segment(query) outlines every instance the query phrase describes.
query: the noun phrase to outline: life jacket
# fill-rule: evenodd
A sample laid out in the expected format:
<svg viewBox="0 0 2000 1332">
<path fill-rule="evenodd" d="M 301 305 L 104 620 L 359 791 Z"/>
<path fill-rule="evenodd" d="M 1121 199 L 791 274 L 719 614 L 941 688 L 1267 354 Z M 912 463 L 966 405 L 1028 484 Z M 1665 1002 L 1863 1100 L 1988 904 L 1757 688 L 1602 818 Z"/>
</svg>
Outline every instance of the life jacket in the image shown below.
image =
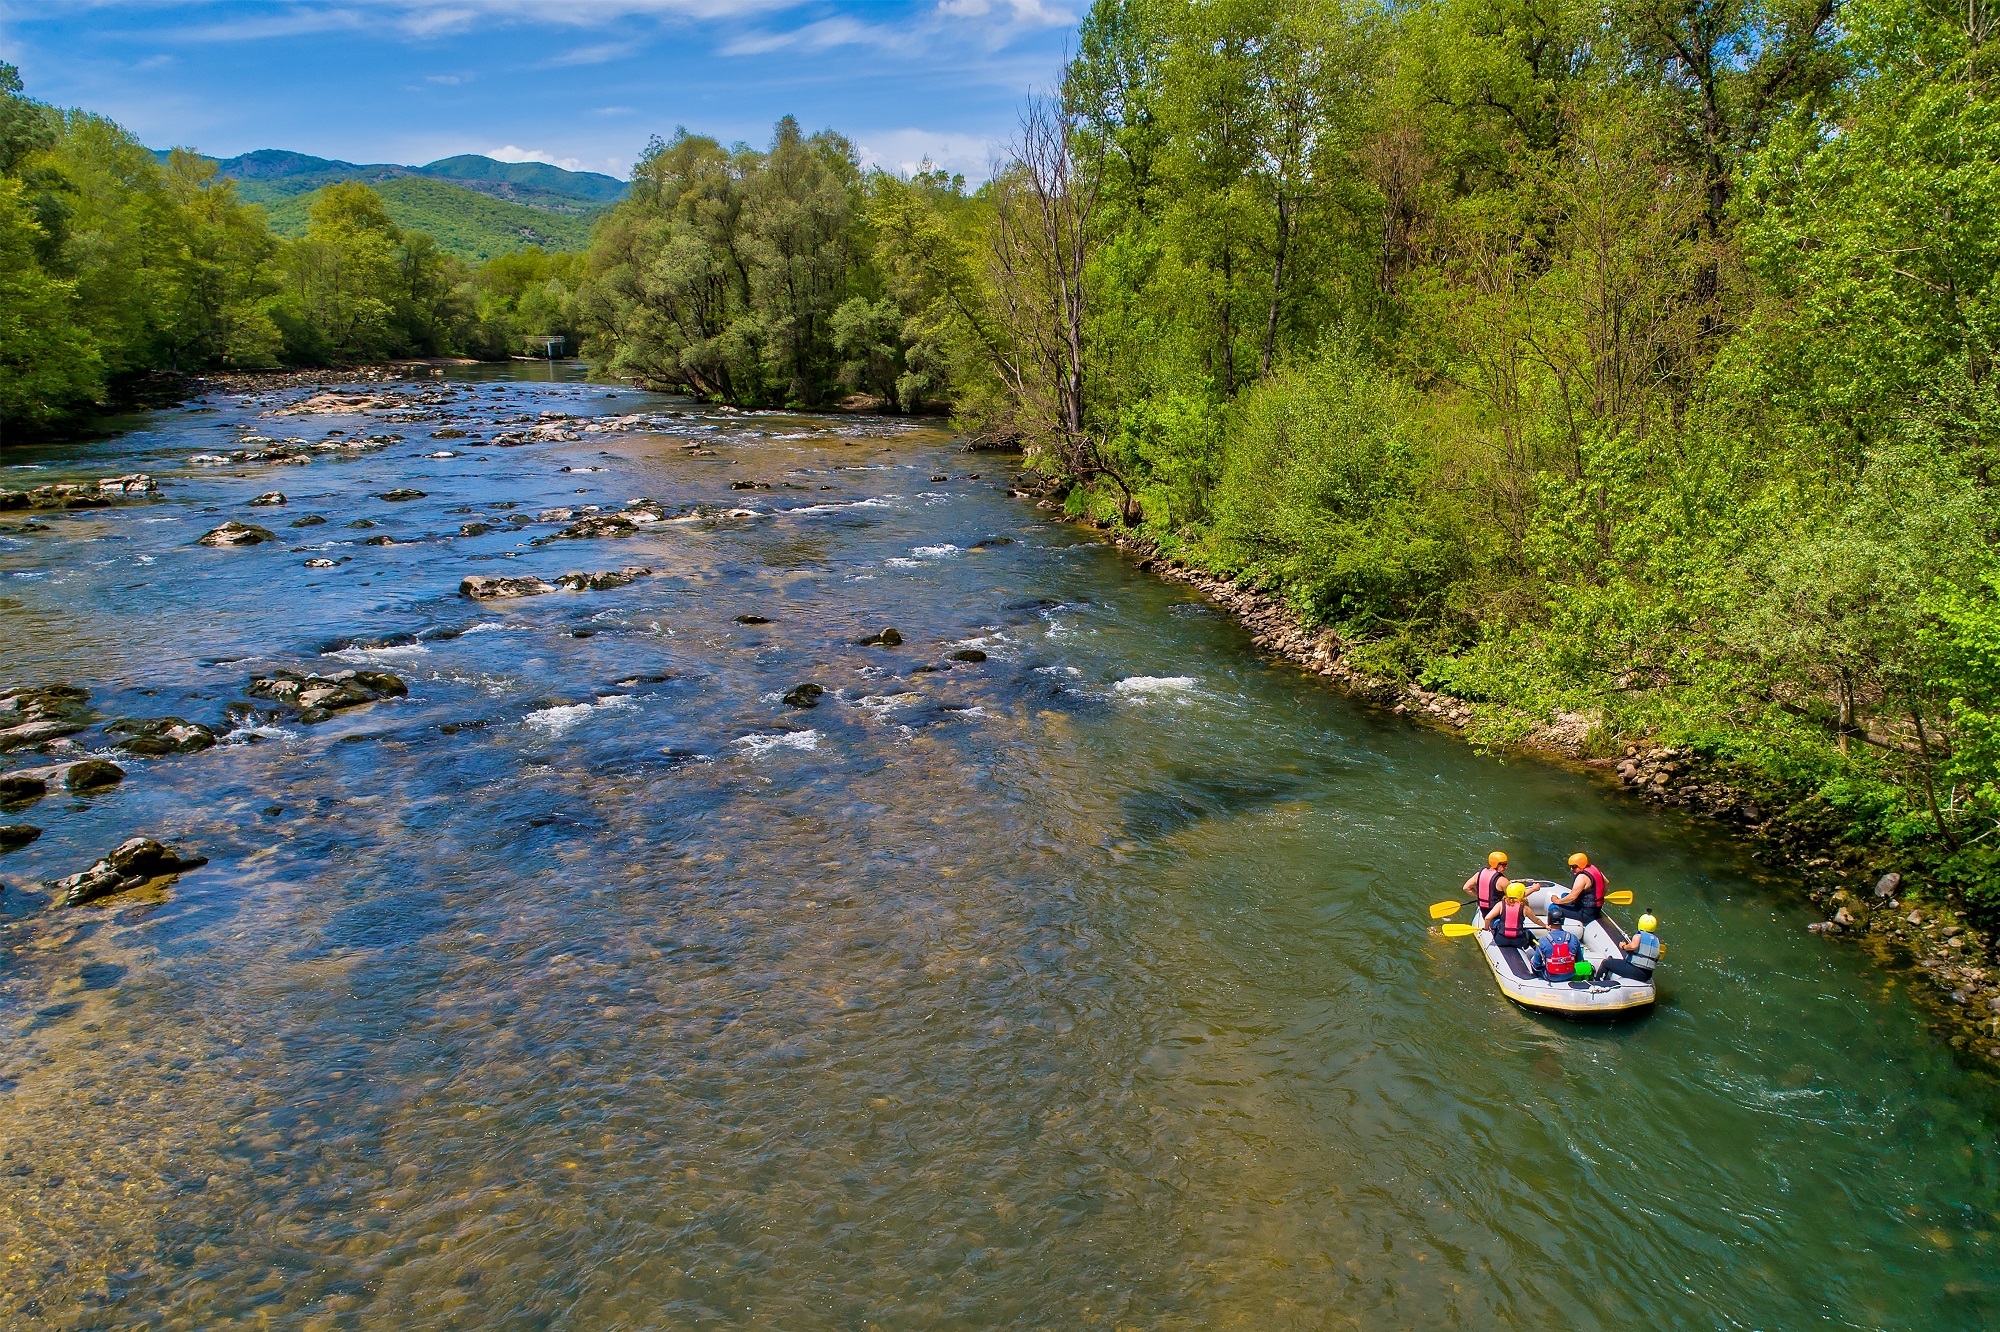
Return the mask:
<svg viewBox="0 0 2000 1332">
<path fill-rule="evenodd" d="M 1544 965 L 1545 975 L 1551 980 L 1572 978 L 1575 974 L 1576 958 L 1576 947 L 1574 938 L 1565 930 L 1556 929 L 1549 934 Z"/>
<path fill-rule="evenodd" d="M 1478 909 L 1483 912 L 1491 909 L 1499 879 L 1505 877 L 1505 870 L 1489 868 L 1479 871 L 1475 885 L 1476 897 Z"/>
<path fill-rule="evenodd" d="M 1585 865 L 1578 871 L 1591 879 L 1591 891 L 1589 896 L 1578 901 L 1575 905 L 1594 911 L 1601 911 L 1607 892 L 1607 878 L 1596 865 Z"/>
<path fill-rule="evenodd" d="M 1662 950 L 1660 942 L 1656 935 L 1648 931 L 1640 931 L 1634 937 L 1636 948 L 1630 955 L 1630 962 L 1642 971 L 1652 972 L 1657 965 Z"/>
<path fill-rule="evenodd" d="M 1502 907 L 1501 919 L 1497 928 L 1494 932 L 1496 938 L 1518 939 L 1524 933 L 1526 904 L 1524 899 L 1504 899 Z"/>
</svg>

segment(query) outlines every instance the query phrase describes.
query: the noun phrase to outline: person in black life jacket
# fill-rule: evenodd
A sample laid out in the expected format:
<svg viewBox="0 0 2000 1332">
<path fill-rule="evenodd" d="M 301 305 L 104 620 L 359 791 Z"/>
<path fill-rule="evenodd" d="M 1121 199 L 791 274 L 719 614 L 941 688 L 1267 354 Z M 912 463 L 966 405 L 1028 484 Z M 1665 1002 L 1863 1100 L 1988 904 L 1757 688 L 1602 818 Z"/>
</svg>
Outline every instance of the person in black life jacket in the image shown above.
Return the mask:
<svg viewBox="0 0 2000 1332">
<path fill-rule="evenodd" d="M 1618 944 L 1620 956 L 1598 963 L 1594 975 L 1606 978 L 1619 977 L 1652 983 L 1663 948 L 1655 932 L 1659 922 L 1648 912 L 1638 918 L 1636 934 Z"/>
<path fill-rule="evenodd" d="M 1503 851 L 1492 851 L 1487 858 L 1487 867 L 1468 879 L 1462 887 L 1463 892 L 1475 898 L 1477 911 L 1483 917 L 1504 894 L 1509 882 L 1506 876 L 1509 855 Z"/>
<path fill-rule="evenodd" d="M 1494 944 L 1504 947 L 1533 947 L 1534 939 L 1528 922 L 1548 928 L 1546 924 L 1527 904 L 1525 887 L 1515 882 L 1507 886 L 1501 899 L 1484 915 L 1483 920 L 1490 930 Z"/>
<path fill-rule="evenodd" d="M 1569 894 L 1551 901 L 1550 922 L 1558 926 L 1568 919 L 1587 927 L 1600 914 L 1608 888 L 1607 878 L 1600 869 L 1592 864 L 1585 853 L 1577 852 L 1569 857 L 1568 864 L 1575 876 Z"/>
</svg>

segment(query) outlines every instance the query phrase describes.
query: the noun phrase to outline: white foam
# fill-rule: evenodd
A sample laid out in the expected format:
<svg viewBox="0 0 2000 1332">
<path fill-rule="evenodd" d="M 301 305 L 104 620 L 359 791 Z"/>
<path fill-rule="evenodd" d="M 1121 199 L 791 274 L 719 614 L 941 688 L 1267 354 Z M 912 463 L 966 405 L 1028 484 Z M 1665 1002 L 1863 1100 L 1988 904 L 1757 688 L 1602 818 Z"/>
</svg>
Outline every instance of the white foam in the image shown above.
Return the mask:
<svg viewBox="0 0 2000 1332">
<path fill-rule="evenodd" d="M 591 716 L 595 712 L 634 708 L 632 700 L 625 695 L 600 696 L 595 703 L 551 707 L 526 714 L 523 720 L 525 724 L 545 731 L 552 736 L 561 736 Z"/>
<path fill-rule="evenodd" d="M 1119 680 L 1112 686 L 1113 692 L 1139 698 L 1182 695 L 1192 692 L 1198 687 L 1198 681 L 1194 677 L 1184 676 L 1160 677 L 1154 676 L 1134 676 Z"/>
<path fill-rule="evenodd" d="M 517 627 L 503 622 L 479 622 L 463 630 L 461 636 L 466 636 L 477 633 L 509 631 Z"/>
<path fill-rule="evenodd" d="M 805 514 L 840 511 L 853 508 L 874 507 L 892 507 L 896 496 L 870 498 L 851 502 L 827 502 L 779 510 L 778 512 L 793 514 Z"/>
<path fill-rule="evenodd" d="M 919 568 L 924 567 L 924 562 L 920 560 L 900 557 L 893 557 L 884 561 L 885 567 L 900 568 Z"/>
<path fill-rule="evenodd" d="M 960 552 L 960 548 L 953 544 L 946 543 L 938 545 L 914 547 L 912 554 L 923 559 L 932 560 L 948 558 Z"/>
<path fill-rule="evenodd" d="M 322 654 L 337 659 L 356 662 L 379 661 L 409 661 L 429 654 L 429 649 L 421 643 L 368 648 L 357 646 Z"/>
<path fill-rule="evenodd" d="M 728 743 L 739 747 L 749 757 L 756 758 L 777 749 L 791 749 L 801 751 L 812 751 L 817 749 L 820 737 L 816 728 L 803 731 L 774 734 L 750 735 L 736 738 Z"/>
</svg>

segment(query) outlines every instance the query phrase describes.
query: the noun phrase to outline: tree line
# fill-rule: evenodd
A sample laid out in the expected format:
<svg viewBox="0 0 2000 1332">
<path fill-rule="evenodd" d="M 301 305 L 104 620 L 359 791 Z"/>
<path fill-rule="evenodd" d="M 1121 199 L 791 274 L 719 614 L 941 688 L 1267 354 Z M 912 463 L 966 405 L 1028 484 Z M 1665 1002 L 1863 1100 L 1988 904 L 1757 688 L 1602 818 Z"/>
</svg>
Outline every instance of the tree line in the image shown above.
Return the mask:
<svg viewBox="0 0 2000 1332">
<path fill-rule="evenodd" d="M 348 364 L 399 356 L 468 355 L 499 358 L 521 350 L 523 334 L 579 335 L 572 308 L 583 274 L 582 256 L 523 252 L 473 267 L 444 252 L 423 232 L 398 229 L 371 188 L 355 182 L 330 186 L 314 197 L 307 234 L 293 242 L 272 236 L 260 208 L 244 204 L 207 158 L 176 148 L 163 164 L 122 127 L 88 112 L 53 108 L 26 97 L 17 69 L 0 63 L 0 428 L 14 434 L 56 428 L 143 392 L 152 376 L 217 369 Z"/>
<path fill-rule="evenodd" d="M 632 194 L 596 232 L 581 300 L 589 351 L 619 373 L 729 401 L 816 406 L 857 391 L 905 409 L 945 400 L 974 439 L 1021 445 L 1074 514 L 1141 532 L 1166 554 L 1278 593 L 1374 674 L 1445 688 L 1478 704 L 1478 737 L 1501 744 L 1558 721 L 1606 756 L 1635 741 L 1693 748 L 1806 835 L 1884 846 L 1985 910 L 2000 914 L 2000 563 L 1996 563 L 1994 277 L 2000 254 L 2000 117 L 1985 0 L 1095 0 L 1053 88 L 1030 101 L 1009 159 L 975 192 L 943 173 L 862 173 L 846 140 L 784 122 L 763 153 L 681 133 L 647 151 Z"/>
<path fill-rule="evenodd" d="M 1055 88 L 1029 105 L 1012 157 L 964 217 L 913 188 L 883 184 L 869 213 L 878 234 L 910 235 L 887 293 L 906 315 L 904 343 L 952 370 L 966 427 L 1028 448 L 1074 513 L 1143 531 L 1169 555 L 1277 592 L 1375 674 L 1438 685 L 1479 704 L 1479 735 L 1500 743 L 1561 718 L 1605 755 L 1634 740 L 1687 746 L 1729 769 L 1769 809 L 1831 838 L 1893 845 L 1987 911 L 2000 912 L 2000 564 L 1996 564 L 1994 280 L 2000 258 L 2000 108 L 1984 0 L 1417 0 L 1096 0 Z"/>
</svg>

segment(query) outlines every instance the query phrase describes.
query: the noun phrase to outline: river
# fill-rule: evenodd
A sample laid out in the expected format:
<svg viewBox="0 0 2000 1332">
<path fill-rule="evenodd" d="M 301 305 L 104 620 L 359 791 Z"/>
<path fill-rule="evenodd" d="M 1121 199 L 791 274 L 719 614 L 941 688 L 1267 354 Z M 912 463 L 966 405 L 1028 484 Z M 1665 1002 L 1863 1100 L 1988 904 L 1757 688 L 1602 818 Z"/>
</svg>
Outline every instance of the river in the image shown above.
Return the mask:
<svg viewBox="0 0 2000 1332">
<path fill-rule="evenodd" d="M 428 411 L 278 418 L 259 414 L 302 395 L 216 395 L 95 442 L 7 452 L 0 485 L 151 472 L 161 502 L 13 521 L 0 536 L 0 682 L 83 685 L 100 716 L 222 718 L 255 672 L 364 666 L 400 674 L 410 693 L 307 725 L 279 717 L 200 754 L 132 759 L 120 787 L 4 811 L 47 831 L 0 861 L 0 1322 L 11 1328 L 791 1328 L 2000 1327 L 1995 1087 L 1933 1038 L 1897 976 L 1808 933 L 1798 894 L 1715 828 L 1636 803 L 1575 772 L 1482 756 L 1253 653 L 1241 628 L 1093 537 L 1006 496 L 1007 462 L 961 452 L 937 424 L 709 411 L 551 366 L 535 381 L 484 368 L 435 382 Z M 1468 941 L 1440 938 L 1425 914 L 1497 846 L 1544 875 L 1581 846 L 1659 915 L 1669 950 L 1659 1008 L 1619 1026 L 1578 1026 L 1509 1007 Z M 34 890 L 143 833 L 212 857 L 173 884 L 65 911 Z M 511 517 L 637 498 L 750 512 L 649 524 L 626 538 L 537 542 L 561 526 Z M 299 464 L 190 465 L 250 435 L 319 437 L 400 433 L 384 450 Z M 634 565 L 653 570 L 628 586 L 475 604 L 457 594 L 466 575 L 557 575 Z M 491 448 L 541 414 L 654 414 L 633 430 Z M 193 544 L 224 518 L 266 524 L 283 540 L 235 550 Z M 779 698 L 808 680 L 827 691 L 809 711 Z M 892 625 L 901 647 L 855 643 Z"/>
</svg>

